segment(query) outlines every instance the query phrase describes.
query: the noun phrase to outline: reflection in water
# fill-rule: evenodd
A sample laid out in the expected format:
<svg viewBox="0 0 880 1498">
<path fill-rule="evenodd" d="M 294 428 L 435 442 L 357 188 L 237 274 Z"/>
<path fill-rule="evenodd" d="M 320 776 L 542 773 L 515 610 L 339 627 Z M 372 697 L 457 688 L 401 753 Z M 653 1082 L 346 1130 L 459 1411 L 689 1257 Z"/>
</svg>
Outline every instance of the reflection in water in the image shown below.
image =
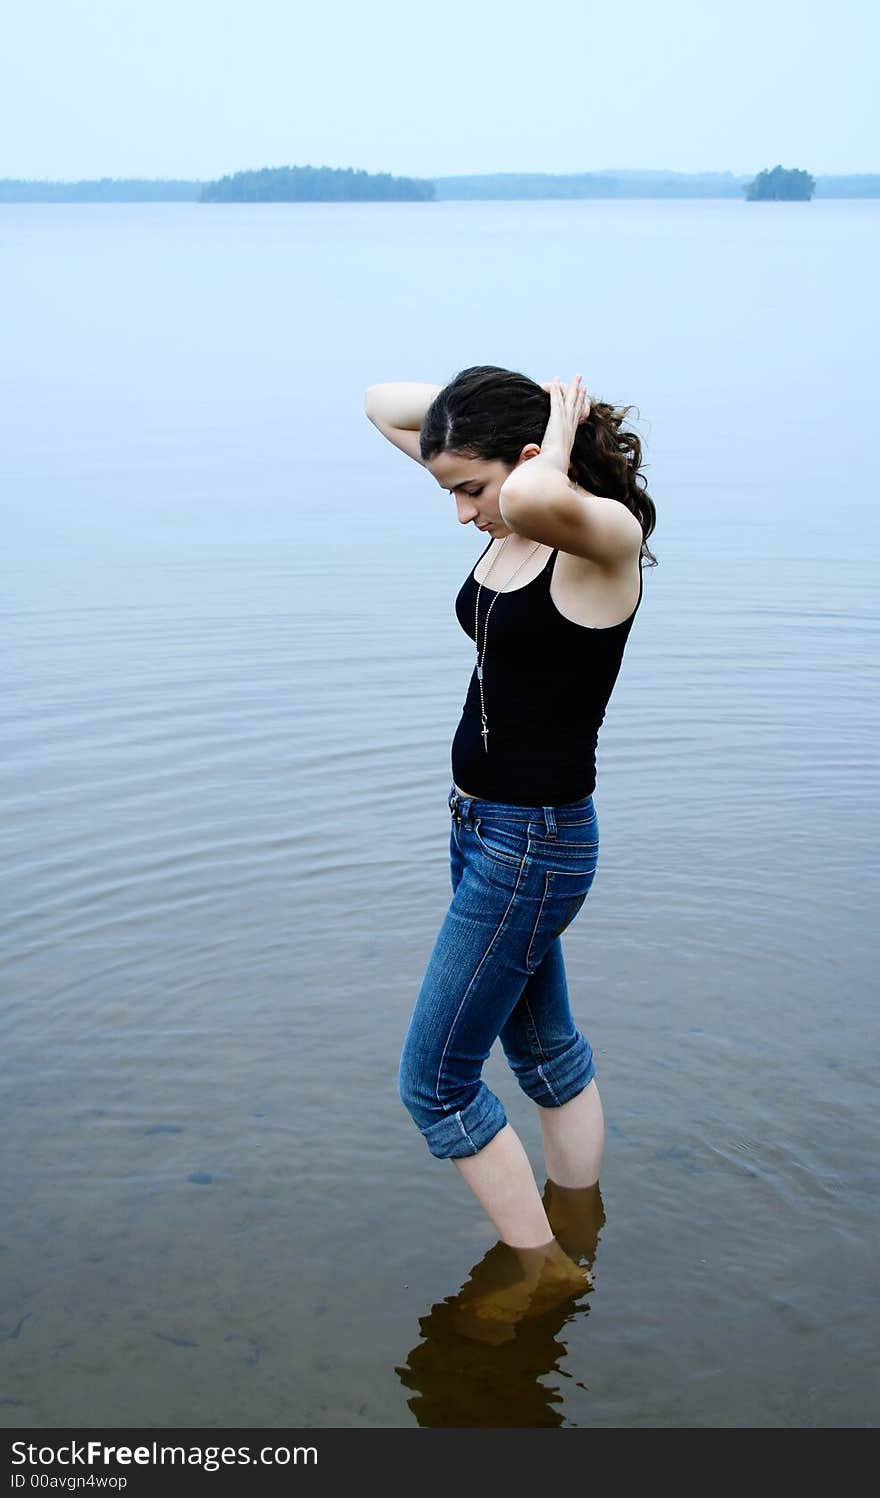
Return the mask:
<svg viewBox="0 0 880 1498">
<path fill-rule="evenodd" d="M 395 1369 L 404 1386 L 417 1392 L 407 1402 L 421 1427 L 550 1427 L 564 1424 L 559 1388 L 542 1384 L 542 1376 L 560 1371 L 559 1361 L 567 1346 L 557 1335 L 575 1314 L 586 1314 L 590 1283 L 561 1282 L 551 1258 L 539 1263 L 536 1250 L 522 1253 L 499 1241 L 489 1250 L 457 1294 L 434 1305 L 420 1320 L 422 1340 L 410 1351 L 405 1366 Z M 577 1190 L 561 1188 L 548 1180 L 542 1199 L 557 1242 L 571 1259 L 592 1269 L 600 1230 L 605 1220 L 599 1185 Z"/>
</svg>

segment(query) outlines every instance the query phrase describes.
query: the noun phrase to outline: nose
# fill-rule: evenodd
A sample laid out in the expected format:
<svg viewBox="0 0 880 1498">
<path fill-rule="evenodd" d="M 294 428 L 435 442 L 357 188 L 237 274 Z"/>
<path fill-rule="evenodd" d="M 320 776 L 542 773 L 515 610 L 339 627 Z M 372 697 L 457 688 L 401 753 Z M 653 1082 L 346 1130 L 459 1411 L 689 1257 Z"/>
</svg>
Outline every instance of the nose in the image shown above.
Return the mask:
<svg viewBox="0 0 880 1498">
<path fill-rule="evenodd" d="M 458 519 L 461 524 L 467 524 L 474 520 L 479 511 L 472 503 L 468 504 L 467 496 L 456 496 Z"/>
</svg>

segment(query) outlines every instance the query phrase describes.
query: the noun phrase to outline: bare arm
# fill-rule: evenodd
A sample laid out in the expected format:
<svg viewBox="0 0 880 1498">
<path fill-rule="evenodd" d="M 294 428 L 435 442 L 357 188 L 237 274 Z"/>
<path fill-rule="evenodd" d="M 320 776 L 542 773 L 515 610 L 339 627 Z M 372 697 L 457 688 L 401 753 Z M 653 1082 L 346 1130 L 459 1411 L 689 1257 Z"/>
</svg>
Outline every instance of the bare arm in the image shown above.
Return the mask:
<svg viewBox="0 0 880 1498">
<path fill-rule="evenodd" d="M 387 439 L 416 461 L 421 463 L 418 436 L 427 409 L 442 389 L 442 385 L 414 382 L 389 382 L 368 386 L 365 392 L 364 406 L 367 417 Z M 541 387 L 549 391 L 549 382 Z"/>
<path fill-rule="evenodd" d="M 501 486 L 498 503 L 503 520 L 514 532 L 616 571 L 641 551 L 642 530 L 639 520 L 624 503 L 610 497 L 593 495 L 569 478 L 571 452 L 579 424 L 590 411 L 590 402 L 578 376 L 567 386 L 551 381 L 551 412 L 538 452 L 512 470 Z"/>
<path fill-rule="evenodd" d="M 392 382 L 369 386 L 365 392 L 364 407 L 366 416 L 388 440 L 421 464 L 418 435 L 427 409 L 443 387 L 435 384 L 407 382 Z"/>
</svg>

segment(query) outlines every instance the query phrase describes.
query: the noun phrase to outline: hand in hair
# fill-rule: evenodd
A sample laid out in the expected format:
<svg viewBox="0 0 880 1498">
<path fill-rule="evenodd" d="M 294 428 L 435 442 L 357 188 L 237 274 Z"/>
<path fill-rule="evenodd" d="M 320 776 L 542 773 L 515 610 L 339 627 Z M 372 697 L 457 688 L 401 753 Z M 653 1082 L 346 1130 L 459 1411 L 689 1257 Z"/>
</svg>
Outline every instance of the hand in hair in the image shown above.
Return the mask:
<svg viewBox="0 0 880 1498">
<path fill-rule="evenodd" d="M 557 376 L 549 383 L 550 405 L 550 415 L 541 444 L 541 456 L 554 464 L 564 473 L 568 473 L 572 450 L 578 425 L 588 418 L 591 408 L 590 401 L 579 374 L 567 385 L 563 385 Z"/>
<path fill-rule="evenodd" d="M 585 406 L 580 415 L 579 422 L 583 422 L 588 420 L 591 408 L 591 404 L 587 395 Z M 559 378 L 555 376 L 554 380 L 541 383 L 540 388 L 550 394 L 554 385 Z M 575 377 L 579 380 L 580 376 Z"/>
</svg>

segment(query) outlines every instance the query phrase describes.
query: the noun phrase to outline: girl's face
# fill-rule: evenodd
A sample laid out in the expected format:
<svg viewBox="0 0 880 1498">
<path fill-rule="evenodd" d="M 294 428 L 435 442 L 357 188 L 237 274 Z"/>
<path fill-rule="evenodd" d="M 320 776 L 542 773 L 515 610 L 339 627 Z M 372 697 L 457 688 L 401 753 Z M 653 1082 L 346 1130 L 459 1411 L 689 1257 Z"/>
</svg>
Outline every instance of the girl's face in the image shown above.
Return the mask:
<svg viewBox="0 0 880 1498">
<path fill-rule="evenodd" d="M 513 469 L 503 461 L 464 457 L 451 452 L 443 452 L 426 461 L 425 465 L 442 488 L 450 492 L 455 500 L 458 519 L 461 524 L 471 524 L 495 538 L 511 534 L 500 512 L 499 496 L 502 485 Z M 523 451 L 522 461 L 527 453 L 541 451 L 533 444 Z"/>
</svg>

